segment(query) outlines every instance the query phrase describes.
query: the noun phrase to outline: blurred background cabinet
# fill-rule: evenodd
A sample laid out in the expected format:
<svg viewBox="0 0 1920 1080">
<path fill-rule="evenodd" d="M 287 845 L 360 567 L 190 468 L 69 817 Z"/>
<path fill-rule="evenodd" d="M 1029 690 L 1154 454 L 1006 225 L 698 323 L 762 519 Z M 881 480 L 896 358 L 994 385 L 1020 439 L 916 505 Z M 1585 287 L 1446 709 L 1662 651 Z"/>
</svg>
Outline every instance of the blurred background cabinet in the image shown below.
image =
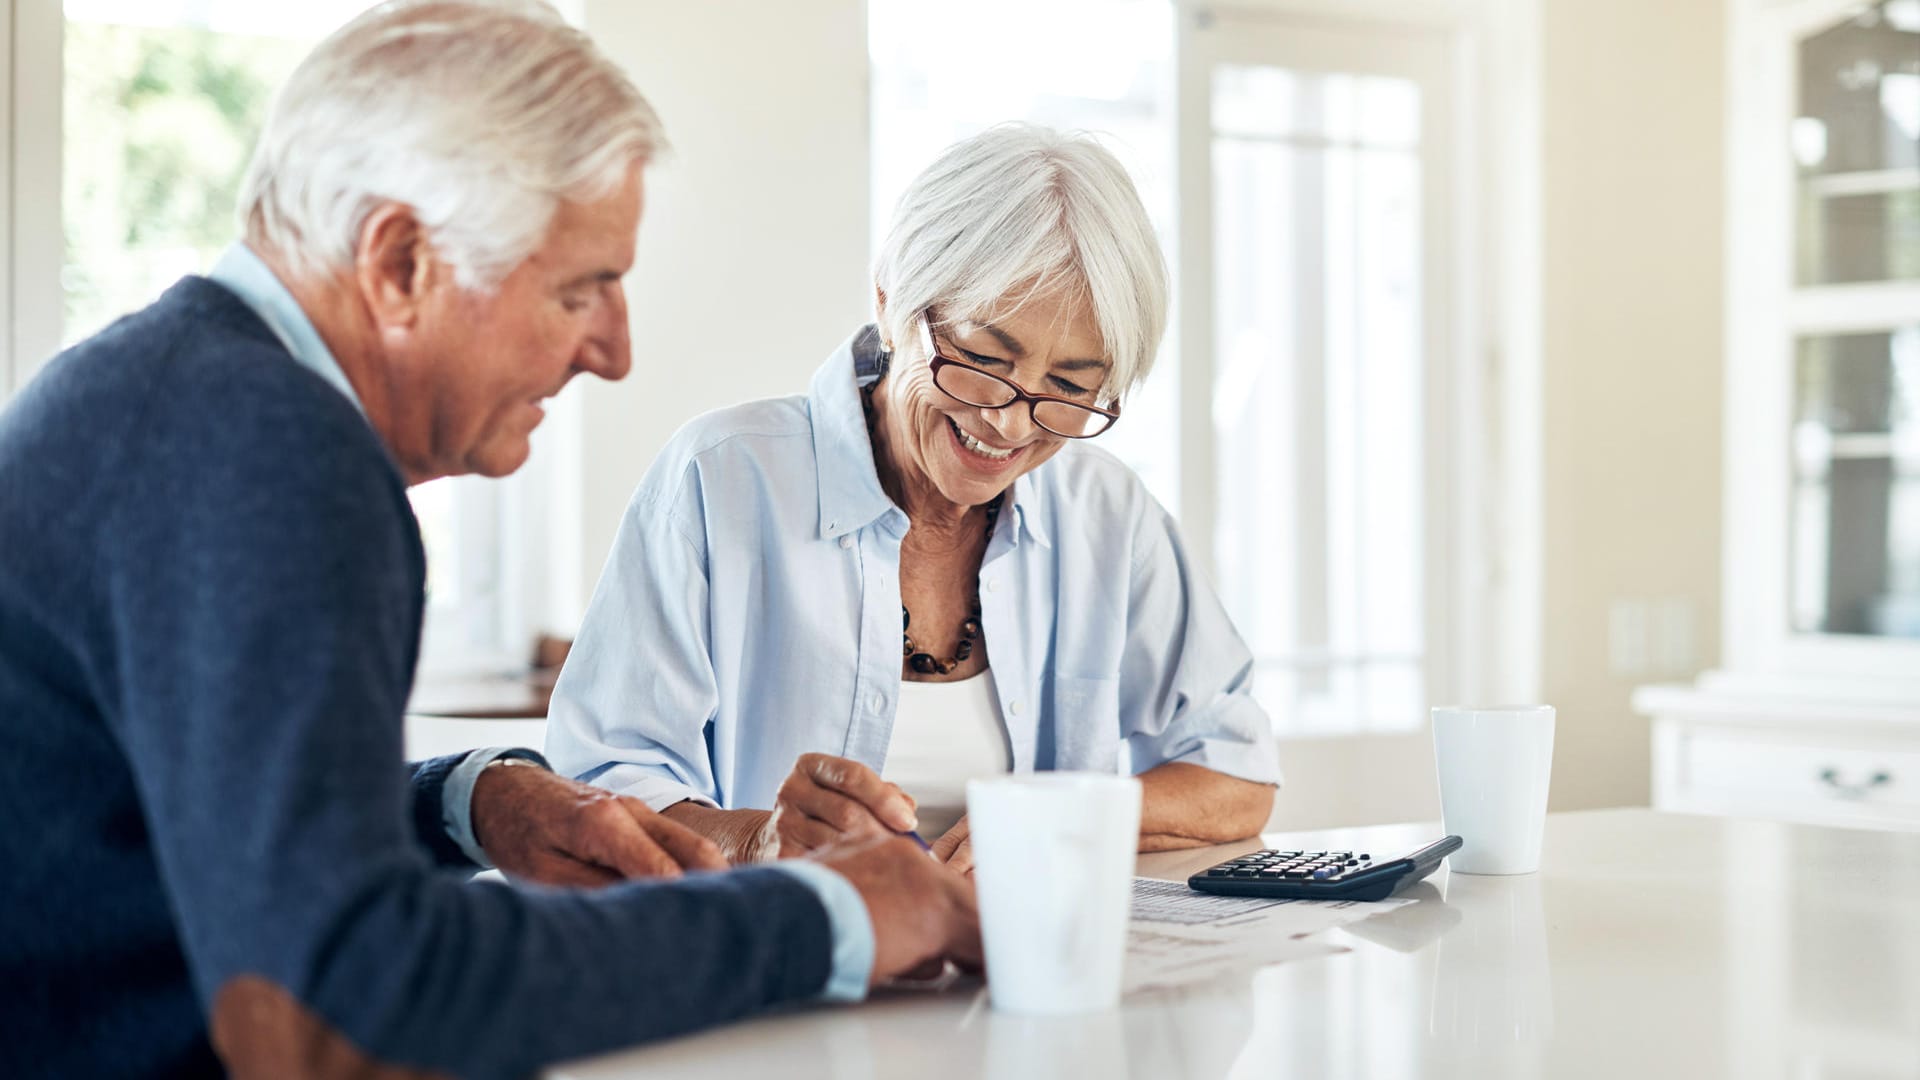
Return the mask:
<svg viewBox="0 0 1920 1080">
<path fill-rule="evenodd" d="M 1762 815 L 1826 823 L 1920 828 L 1920 0 L 1740 0 L 1729 10 L 1728 225 L 1723 666 L 1688 687 L 1647 687 L 1635 696 L 1636 707 L 1654 718 L 1653 798 L 1661 808 Z"/>
</svg>

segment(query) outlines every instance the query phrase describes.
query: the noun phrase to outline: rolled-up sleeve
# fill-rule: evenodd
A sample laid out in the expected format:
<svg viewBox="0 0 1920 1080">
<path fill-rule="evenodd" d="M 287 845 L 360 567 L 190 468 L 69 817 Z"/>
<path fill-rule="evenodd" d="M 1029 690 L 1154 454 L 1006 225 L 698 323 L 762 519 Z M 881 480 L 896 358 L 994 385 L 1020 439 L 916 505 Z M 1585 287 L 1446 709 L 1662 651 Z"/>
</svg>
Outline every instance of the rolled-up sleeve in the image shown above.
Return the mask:
<svg viewBox="0 0 1920 1080">
<path fill-rule="evenodd" d="M 644 486 L 627 509 L 612 552 L 551 698 L 545 753 L 557 771 L 639 799 L 657 810 L 687 800 L 718 806 L 719 795 L 706 740 L 706 729 L 717 709 L 718 693 L 709 656 L 708 581 L 704 548 L 688 529 L 676 527 L 670 509 L 652 501 Z"/>
<path fill-rule="evenodd" d="M 1279 784 L 1282 779 L 1269 716 L 1251 695 L 1252 656 L 1210 585 L 1195 571 L 1174 522 L 1156 505 L 1136 524 L 1120 692 L 1122 733 L 1128 743 L 1136 773 L 1169 762 L 1190 763 L 1254 782 Z"/>
</svg>

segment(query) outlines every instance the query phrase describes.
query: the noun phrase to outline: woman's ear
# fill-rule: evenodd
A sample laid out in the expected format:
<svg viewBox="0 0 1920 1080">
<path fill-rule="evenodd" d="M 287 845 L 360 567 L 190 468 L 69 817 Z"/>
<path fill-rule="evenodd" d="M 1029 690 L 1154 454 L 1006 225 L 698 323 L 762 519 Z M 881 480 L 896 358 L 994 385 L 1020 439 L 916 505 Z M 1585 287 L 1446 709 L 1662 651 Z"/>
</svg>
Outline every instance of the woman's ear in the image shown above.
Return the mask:
<svg viewBox="0 0 1920 1080">
<path fill-rule="evenodd" d="M 880 333 L 882 346 L 889 353 L 894 352 L 895 344 L 888 335 L 886 327 L 886 295 L 883 288 L 876 284 L 875 291 L 875 321 Z"/>
</svg>

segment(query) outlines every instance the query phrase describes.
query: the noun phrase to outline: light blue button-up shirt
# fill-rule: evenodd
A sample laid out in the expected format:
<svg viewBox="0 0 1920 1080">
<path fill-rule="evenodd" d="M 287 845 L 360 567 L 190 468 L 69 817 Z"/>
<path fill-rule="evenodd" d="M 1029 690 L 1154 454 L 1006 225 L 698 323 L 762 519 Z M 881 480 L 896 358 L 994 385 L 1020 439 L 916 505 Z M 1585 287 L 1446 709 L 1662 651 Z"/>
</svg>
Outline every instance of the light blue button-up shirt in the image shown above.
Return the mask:
<svg viewBox="0 0 1920 1080">
<path fill-rule="evenodd" d="M 662 807 L 690 799 L 730 808 L 768 808 L 800 753 L 826 751 L 884 770 L 901 682 L 900 546 L 910 522 L 882 491 L 857 388 L 879 372 L 878 335 L 868 326 L 843 345 L 816 374 L 808 395 L 753 402 L 700 416 L 671 439 L 638 487 L 552 700 L 546 750 L 555 767 Z M 1258 782 L 1281 780 L 1268 717 L 1250 696 L 1251 657 L 1213 592 L 1190 563 L 1175 525 L 1128 468 L 1091 444 L 1075 442 L 1015 482 L 986 550 L 978 577 L 983 629 L 1015 770 L 1141 771 L 1168 762 L 1189 762 Z"/>
<path fill-rule="evenodd" d="M 260 258 L 243 244 L 235 244 L 225 251 L 207 277 L 232 292 L 265 322 L 298 363 L 316 373 L 353 403 L 364 415 L 364 408 L 345 373 L 294 296 Z M 780 867 L 809 887 L 821 900 L 833 932 L 834 943 L 829 980 L 822 997 L 839 1000 L 857 1000 L 864 997 L 873 962 L 875 945 L 868 914 L 858 892 L 844 877 L 824 867 L 797 863 Z M 490 748 L 473 751 L 449 773 L 442 790 L 442 824 L 464 853 L 484 868 L 493 865 L 476 840 L 472 826 L 471 799 L 480 771 L 499 757 L 518 752 L 511 748 Z"/>
</svg>

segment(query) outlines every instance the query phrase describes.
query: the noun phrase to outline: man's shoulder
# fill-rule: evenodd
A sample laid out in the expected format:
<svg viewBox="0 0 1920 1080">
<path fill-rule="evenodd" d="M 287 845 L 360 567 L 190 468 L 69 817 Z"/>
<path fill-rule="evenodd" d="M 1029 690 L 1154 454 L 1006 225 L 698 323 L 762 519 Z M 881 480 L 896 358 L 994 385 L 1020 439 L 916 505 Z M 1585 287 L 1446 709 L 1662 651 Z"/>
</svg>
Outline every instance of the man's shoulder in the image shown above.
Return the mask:
<svg viewBox="0 0 1920 1080">
<path fill-rule="evenodd" d="M 243 432 L 255 427 L 270 431 L 288 424 L 333 426 L 359 417 L 355 408 L 317 376 L 298 365 L 271 330 L 234 293 L 206 279 L 189 276 L 148 307 L 124 317 L 55 357 L 20 397 L 10 415 L 10 427 L 51 427 L 72 433 L 72 427 L 61 422 L 81 413 L 92 418 L 87 427 L 96 432 L 146 423 L 207 418 L 212 434 Z"/>
<path fill-rule="evenodd" d="M 102 497 L 117 491 L 149 510 L 162 493 L 208 487 L 233 493 L 338 490 L 344 498 L 365 497 L 378 488 L 400 490 L 400 482 L 378 438 L 354 405 L 314 373 L 300 366 L 268 328 L 234 294 L 206 279 L 188 277 L 147 308 L 122 319 L 55 358 L 0 419 L 0 473 L 60 474 L 62 486 Z"/>
</svg>

